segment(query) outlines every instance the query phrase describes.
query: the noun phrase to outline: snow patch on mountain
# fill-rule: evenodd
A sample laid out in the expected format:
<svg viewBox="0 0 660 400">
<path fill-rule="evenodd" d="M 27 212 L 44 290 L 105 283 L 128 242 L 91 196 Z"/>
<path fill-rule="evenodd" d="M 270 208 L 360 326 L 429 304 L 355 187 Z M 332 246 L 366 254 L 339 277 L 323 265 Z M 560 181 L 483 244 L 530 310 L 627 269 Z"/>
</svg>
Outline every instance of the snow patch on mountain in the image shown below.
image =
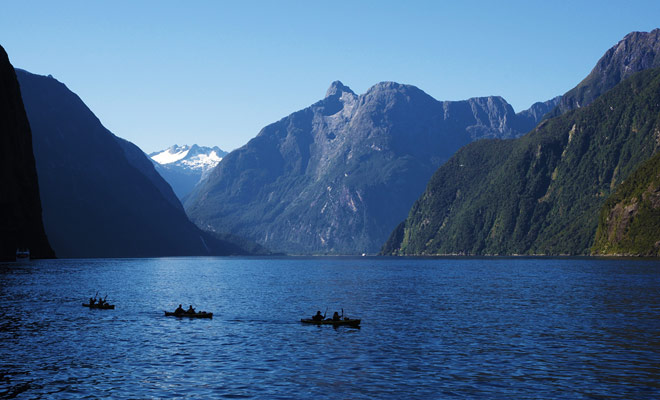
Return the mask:
<svg viewBox="0 0 660 400">
<path fill-rule="evenodd" d="M 186 157 L 190 151 L 190 147 L 186 145 L 182 146 L 179 146 L 175 144 L 169 148 L 160 152 L 153 153 L 149 155 L 151 159 L 162 165 L 172 163 L 180 160 Z"/>
<path fill-rule="evenodd" d="M 227 153 L 216 147 L 208 147 L 195 145 L 189 146 L 187 145 L 179 146 L 175 144 L 168 149 L 152 153 L 149 156 L 151 159 L 161 165 L 166 165 L 175 164 L 184 169 L 198 170 L 204 172 L 215 167 Z"/>
<path fill-rule="evenodd" d="M 213 150 L 209 153 L 201 153 L 187 158 L 183 157 L 180 162 L 181 165 L 188 167 L 192 169 L 202 170 L 204 172 L 213 168 L 221 161 L 223 157 L 215 150 Z"/>
<path fill-rule="evenodd" d="M 178 146 L 176 144 L 167 149 L 149 154 L 150 158 L 161 175 L 170 185 L 177 196 L 181 199 L 187 195 L 199 182 L 205 179 L 208 175 L 218 164 L 227 153 L 216 146 L 212 147 L 199 146 L 194 144 L 191 146 L 186 145 Z"/>
</svg>

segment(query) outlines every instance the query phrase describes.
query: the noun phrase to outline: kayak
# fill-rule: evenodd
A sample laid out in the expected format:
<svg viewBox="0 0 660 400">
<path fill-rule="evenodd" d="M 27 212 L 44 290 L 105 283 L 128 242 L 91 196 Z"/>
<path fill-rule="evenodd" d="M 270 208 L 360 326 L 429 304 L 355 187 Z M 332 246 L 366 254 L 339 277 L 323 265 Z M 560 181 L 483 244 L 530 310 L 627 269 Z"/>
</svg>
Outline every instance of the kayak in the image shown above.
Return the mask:
<svg viewBox="0 0 660 400">
<path fill-rule="evenodd" d="M 115 305 L 106 304 L 102 305 L 94 304 L 91 305 L 87 303 L 83 303 L 82 306 L 87 307 L 91 309 L 115 309 Z"/>
<path fill-rule="evenodd" d="M 211 318 L 213 317 L 213 313 L 204 312 L 188 313 L 183 313 L 169 312 L 165 311 L 165 316 L 172 316 L 182 318 L 180 317 L 195 318 Z"/>
<path fill-rule="evenodd" d="M 339 320 L 333 320 L 329 318 L 324 320 L 318 321 L 314 320 L 310 318 L 302 319 L 301 318 L 301 322 L 307 324 L 323 325 L 344 326 L 359 327 L 361 319 L 352 319 L 346 318 Z"/>
</svg>

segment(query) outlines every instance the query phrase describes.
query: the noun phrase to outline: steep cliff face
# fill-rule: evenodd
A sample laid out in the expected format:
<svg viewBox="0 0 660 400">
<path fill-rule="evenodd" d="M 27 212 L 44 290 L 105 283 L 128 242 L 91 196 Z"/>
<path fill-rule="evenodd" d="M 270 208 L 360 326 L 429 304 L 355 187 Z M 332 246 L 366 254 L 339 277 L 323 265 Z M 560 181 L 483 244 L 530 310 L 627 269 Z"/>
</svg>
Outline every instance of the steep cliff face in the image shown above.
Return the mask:
<svg viewBox="0 0 660 400">
<path fill-rule="evenodd" d="M 656 29 L 650 32 L 633 32 L 627 35 L 618 43 L 606 52 L 587 77 L 574 88 L 564 95 L 558 105 L 548 116 L 553 117 L 574 109 L 586 106 L 599 96 L 636 72 L 651 68 L 660 67 L 660 29 Z"/>
<path fill-rule="evenodd" d="M 359 96 L 340 82 L 333 82 L 324 99 L 265 128 L 245 146 L 228 154 L 203 184 L 192 193 L 185 203 L 186 211 L 200 227 L 221 232 L 232 232 L 252 239 L 273 250 L 297 254 L 351 254 L 376 252 L 389 233 L 405 215 L 435 169 L 449 158 L 460 147 L 476 139 L 517 137 L 533 127 L 537 120 L 518 117 L 510 105 L 500 97 L 488 97 L 452 102 L 437 101 L 416 87 L 389 82 L 379 83 Z"/>
<path fill-rule="evenodd" d="M 657 154 L 643 164 L 629 177 L 625 180 L 607 200 L 601 209 L 598 227 L 592 253 L 598 255 L 652 256 L 656 257 L 660 256 L 660 153 Z M 660 140 L 660 129 L 655 134 Z"/>
<path fill-rule="evenodd" d="M 17 248 L 28 248 L 33 258 L 49 258 L 55 256 L 46 237 L 42 220 L 42 212 L 36 168 L 32 145 L 32 134 L 26 115 L 16 74 L 4 49 L 0 45 L 0 184 L 1 188 L 0 193 L 0 261 L 15 260 Z"/>
<path fill-rule="evenodd" d="M 598 222 L 598 211 L 609 194 L 647 159 L 655 153 L 660 145 L 660 68 L 637 73 L 621 83 L 588 106 L 545 121 L 529 134 L 513 141 L 483 141 L 466 146 L 436 172 L 422 195 L 412 208 L 406 221 L 393 232 L 382 251 L 386 254 L 589 254 Z"/>
<path fill-rule="evenodd" d="M 80 98 L 55 79 L 17 70 L 26 112 L 32 127 L 36 164 L 39 175 L 45 229 L 54 248 L 60 257 L 130 257 L 237 254 L 244 251 L 237 246 L 222 241 L 200 230 L 190 222 L 171 189 L 154 170 L 146 155 L 130 143 L 119 139 L 106 129 Z"/>
</svg>

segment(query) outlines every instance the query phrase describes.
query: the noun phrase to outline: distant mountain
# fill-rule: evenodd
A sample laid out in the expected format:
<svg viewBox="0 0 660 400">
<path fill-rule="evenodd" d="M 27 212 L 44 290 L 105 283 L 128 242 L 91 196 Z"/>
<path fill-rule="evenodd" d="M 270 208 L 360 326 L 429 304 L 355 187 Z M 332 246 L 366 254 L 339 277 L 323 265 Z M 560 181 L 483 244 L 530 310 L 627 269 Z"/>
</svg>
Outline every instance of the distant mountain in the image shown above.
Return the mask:
<svg viewBox="0 0 660 400">
<path fill-rule="evenodd" d="M 438 101 L 414 86 L 385 82 L 375 85 L 360 96 L 338 81 L 330 86 L 324 99 L 265 128 L 245 146 L 228 154 L 201 185 L 194 189 L 184 204 L 189 215 L 203 229 L 232 233 L 250 238 L 275 251 L 297 254 L 346 254 L 375 253 L 421 192 L 435 169 L 444 162 L 460 147 L 474 140 L 485 138 L 515 138 L 533 128 L 538 121 L 539 112 L 529 111 L 518 115 L 502 97 L 475 98 L 463 101 Z M 546 106 L 548 111 L 555 104 L 551 100 Z"/>
<path fill-rule="evenodd" d="M 545 121 L 529 134 L 512 141 L 482 141 L 464 147 L 448 162 L 437 170 L 424 192 L 411 209 L 408 218 L 394 230 L 383 249 L 383 254 L 589 254 L 596 232 L 599 210 L 613 191 L 660 148 L 660 67 L 634 74 L 587 106 Z M 627 202 L 614 198 L 611 209 Z"/>
<path fill-rule="evenodd" d="M 605 202 L 600 213 L 599 222 L 594 245 L 591 250 L 593 254 L 606 255 L 660 256 L 660 153 L 656 153 L 651 159 L 643 163 L 632 175 L 627 178 Z"/>
<path fill-rule="evenodd" d="M 650 32 L 633 32 L 627 35 L 618 43 L 607 51 L 599 61 L 588 76 L 574 88 L 562 96 L 561 100 L 558 105 L 547 117 L 557 116 L 574 109 L 586 106 L 599 96 L 636 72 L 651 68 L 660 67 L 660 29 L 656 29 Z"/>
<path fill-rule="evenodd" d="M 191 146 L 178 146 L 176 144 L 167 149 L 149 154 L 149 156 L 154 163 L 158 172 L 170 185 L 179 199 L 182 199 L 189 194 L 198 183 L 207 177 L 210 172 L 222 159 L 228 153 L 217 147 L 209 147 L 199 146 L 195 144 Z"/>
<path fill-rule="evenodd" d="M 244 252 L 239 246 L 219 240 L 207 233 L 200 230 L 189 221 L 180 204 L 169 187 L 155 171 L 151 163 L 143 153 L 129 142 L 119 139 L 106 129 L 80 98 L 55 79 L 17 70 L 23 99 L 33 134 L 34 150 L 41 194 L 45 228 L 53 247 L 60 257 L 131 257 L 235 254 Z"/>
<path fill-rule="evenodd" d="M 32 144 L 32 134 L 25 111 L 16 74 L 4 49 L 0 45 L 0 188 L 0 257 L 0 261 L 15 261 L 17 248 L 28 248 L 33 258 L 49 258 L 54 256 L 44 230 L 39 189 Z"/>
</svg>

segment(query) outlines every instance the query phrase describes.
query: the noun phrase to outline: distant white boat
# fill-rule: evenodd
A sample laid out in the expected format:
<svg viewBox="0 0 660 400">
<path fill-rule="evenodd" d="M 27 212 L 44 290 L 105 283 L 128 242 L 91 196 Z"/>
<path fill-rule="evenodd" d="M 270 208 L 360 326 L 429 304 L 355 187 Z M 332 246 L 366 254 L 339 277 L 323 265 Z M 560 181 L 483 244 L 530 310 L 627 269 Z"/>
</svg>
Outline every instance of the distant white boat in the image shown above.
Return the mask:
<svg viewBox="0 0 660 400">
<path fill-rule="evenodd" d="M 16 260 L 29 260 L 30 258 L 30 253 L 29 249 L 17 249 L 16 252 Z"/>
</svg>

